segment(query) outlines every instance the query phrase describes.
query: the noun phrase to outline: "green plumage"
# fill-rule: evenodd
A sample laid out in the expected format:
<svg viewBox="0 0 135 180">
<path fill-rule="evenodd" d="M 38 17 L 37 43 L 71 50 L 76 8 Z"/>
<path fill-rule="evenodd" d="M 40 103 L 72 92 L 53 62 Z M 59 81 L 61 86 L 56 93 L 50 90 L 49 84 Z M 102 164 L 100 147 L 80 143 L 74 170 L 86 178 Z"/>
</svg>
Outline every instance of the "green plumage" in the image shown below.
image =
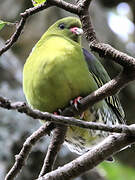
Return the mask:
<svg viewBox="0 0 135 180">
<path fill-rule="evenodd" d="M 50 27 L 46 33 L 42 37 L 36 45 L 27 60 L 24 66 L 23 77 L 23 87 L 26 98 L 28 102 L 34 109 L 38 109 L 42 111 L 47 111 L 52 113 L 56 111 L 60 108 L 65 108 L 69 103 L 73 99 L 79 96 L 85 97 L 86 96 L 111 79 L 110 78 L 98 60 L 84 49 L 82 49 L 80 42 L 80 37 L 78 33 L 81 27 L 80 21 L 77 18 L 69 17 L 60 20 Z M 90 108 L 85 112 L 82 120 L 89 121 L 93 121 L 105 123 L 110 125 L 120 123 L 124 116 L 124 114 L 120 104 L 116 96 L 114 96 L 101 101 Z M 69 127 L 66 138 L 66 142 L 70 149 L 78 153 L 82 153 L 86 151 L 93 145 L 94 145 L 108 134 L 98 131 L 92 131 L 80 128 L 74 127 Z M 73 32 L 75 28 L 78 28 L 76 33 Z"/>
</svg>

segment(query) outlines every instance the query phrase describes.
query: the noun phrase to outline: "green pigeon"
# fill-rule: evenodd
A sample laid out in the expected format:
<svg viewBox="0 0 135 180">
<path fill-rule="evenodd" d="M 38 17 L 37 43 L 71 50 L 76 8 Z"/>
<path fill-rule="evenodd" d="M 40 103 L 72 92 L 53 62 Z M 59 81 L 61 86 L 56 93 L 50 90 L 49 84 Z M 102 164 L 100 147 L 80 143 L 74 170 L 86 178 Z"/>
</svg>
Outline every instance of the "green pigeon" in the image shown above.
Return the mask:
<svg viewBox="0 0 135 180">
<path fill-rule="evenodd" d="M 37 109 L 41 111 L 46 111 L 52 113 L 64 108 L 69 105 L 70 101 L 75 99 L 78 97 L 84 97 L 96 90 L 104 84 L 110 80 L 110 78 L 106 71 L 100 62 L 94 56 L 81 46 L 81 36 L 83 32 L 81 27 L 81 23 L 79 19 L 75 17 L 68 17 L 59 20 L 48 29 L 37 43 L 33 49 L 26 62 L 24 66 L 23 75 L 23 89 L 28 103 L 33 109 Z M 110 126 L 115 124 L 124 123 L 124 113 L 118 98 L 117 95 L 107 97 L 107 98 L 95 104 L 87 109 L 79 118 L 83 121 L 97 122 L 106 124 Z M 81 128 L 73 126 L 69 126 L 66 136 L 65 143 L 69 148 L 70 150 L 79 154 L 82 154 L 87 151 L 93 146 L 110 134 L 106 132 L 94 130 L 88 130 Z"/>
</svg>

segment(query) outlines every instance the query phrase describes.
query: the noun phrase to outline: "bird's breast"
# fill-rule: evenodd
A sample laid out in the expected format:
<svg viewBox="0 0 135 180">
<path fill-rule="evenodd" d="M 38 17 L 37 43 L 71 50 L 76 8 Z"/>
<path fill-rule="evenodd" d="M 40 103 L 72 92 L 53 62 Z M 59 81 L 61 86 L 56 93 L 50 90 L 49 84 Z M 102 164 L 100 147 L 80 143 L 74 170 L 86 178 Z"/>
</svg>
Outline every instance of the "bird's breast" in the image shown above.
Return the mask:
<svg viewBox="0 0 135 180">
<path fill-rule="evenodd" d="M 27 78 L 27 86 L 31 86 L 29 87 L 25 86 L 24 90 L 29 89 L 30 93 L 25 93 L 28 101 L 33 107 L 42 111 L 54 112 L 59 108 L 63 108 L 68 105 L 69 101 L 74 98 L 78 96 L 85 96 L 90 93 L 93 89 L 90 84 L 90 80 L 89 71 L 84 59 L 80 46 L 75 46 L 67 42 L 61 42 L 61 45 L 57 46 L 56 44 L 51 45 L 51 41 L 45 44 L 45 47 L 41 46 L 38 50 L 42 52 L 32 64 L 33 70 L 26 67 L 28 71 L 32 71 L 28 73 L 31 77 Z"/>
</svg>

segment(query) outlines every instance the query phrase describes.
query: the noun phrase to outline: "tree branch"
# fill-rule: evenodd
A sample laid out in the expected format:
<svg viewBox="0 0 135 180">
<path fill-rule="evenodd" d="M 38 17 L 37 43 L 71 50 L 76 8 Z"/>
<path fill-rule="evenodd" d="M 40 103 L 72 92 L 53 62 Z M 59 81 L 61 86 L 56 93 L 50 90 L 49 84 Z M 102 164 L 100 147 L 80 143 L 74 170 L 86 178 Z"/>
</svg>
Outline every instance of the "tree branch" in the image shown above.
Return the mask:
<svg viewBox="0 0 135 180">
<path fill-rule="evenodd" d="M 19 23 L 16 27 L 16 31 L 14 33 L 11 37 L 11 38 L 7 40 L 8 43 L 2 48 L 0 50 L 0 55 L 1 55 L 5 52 L 10 48 L 11 48 L 13 44 L 17 41 L 22 31 L 25 24 L 26 20 L 25 18 L 21 18 L 21 19 Z"/>
<path fill-rule="evenodd" d="M 1 55 L 5 52 L 10 48 L 11 48 L 16 41 L 17 41 L 20 36 L 22 31 L 23 31 L 24 26 L 28 17 L 34 14 L 38 13 L 38 12 L 48 8 L 48 7 L 55 6 L 62 8 L 72 13 L 78 14 L 79 12 L 79 7 L 76 6 L 72 4 L 66 2 L 62 0 L 47 0 L 46 2 L 38 6 L 25 10 L 25 12 L 20 14 L 21 18 L 22 17 L 20 21 L 16 27 L 16 31 L 14 33 L 11 37 L 12 38 L 8 39 L 6 45 L 2 48 L 0 50 L 0 55 Z"/>
<path fill-rule="evenodd" d="M 135 58 L 132 57 L 124 53 L 119 51 L 107 44 L 106 44 L 99 42 L 96 36 L 96 34 L 92 24 L 90 16 L 88 12 L 88 6 L 86 10 L 86 7 L 82 5 L 80 9 L 79 16 L 81 21 L 85 36 L 87 40 L 92 51 L 97 52 L 101 57 L 110 59 L 119 64 L 133 73 L 134 71 L 134 78 L 135 76 Z M 91 0 L 89 3 L 90 4 Z"/>
<path fill-rule="evenodd" d="M 52 123 L 46 123 L 46 124 L 42 126 L 29 137 L 28 137 L 26 141 L 24 142 L 23 147 L 18 155 L 15 156 L 15 163 L 11 169 L 8 173 L 5 178 L 5 180 L 13 180 L 17 175 L 25 164 L 25 163 L 32 148 L 40 138 L 47 134 L 50 134 L 51 130 L 54 129 L 54 124 Z"/>
<path fill-rule="evenodd" d="M 109 60 L 111 59 L 115 62 L 119 64 L 124 67 L 132 69 L 135 69 L 135 58 L 132 57 L 124 53 L 119 51 L 107 44 L 101 43 L 92 43 L 94 42 L 90 43 L 90 46 L 91 50 L 96 51 L 94 52 L 100 53 L 98 54 L 102 57 L 105 57 L 109 59 Z"/>
<path fill-rule="evenodd" d="M 2 107 L 11 110 L 16 110 L 21 113 L 25 113 L 26 114 L 34 119 L 40 119 L 45 121 L 49 121 L 57 124 L 68 125 L 78 126 L 78 127 L 90 129 L 96 130 L 100 130 L 109 132 L 122 133 L 135 134 L 135 129 L 132 125 L 132 129 L 130 126 L 124 125 L 115 125 L 109 126 L 104 124 L 92 122 L 87 122 L 77 119 L 73 117 L 67 117 L 59 115 L 59 116 L 46 112 L 42 112 L 38 110 L 34 110 L 32 109 L 24 103 L 22 102 L 17 102 L 13 103 L 9 100 L 2 97 L 0 97 L 0 107 Z M 69 112 L 70 108 L 71 109 L 73 108 L 71 107 L 64 109 L 65 114 Z M 85 98 L 81 99 L 81 102 L 88 98 L 92 95 L 90 95 Z M 87 105 L 87 100 L 86 103 Z M 83 102 L 82 105 L 83 107 Z"/>
<path fill-rule="evenodd" d="M 106 159 L 111 155 L 119 151 L 124 147 L 134 142 L 135 142 L 135 136 L 127 136 L 126 134 L 122 134 L 118 135 L 114 134 L 116 135 L 110 136 L 103 141 L 99 144 L 97 145 L 89 151 L 71 162 L 61 167 L 56 170 L 51 172 L 40 178 L 37 180 L 69 180 L 70 178 L 74 178 L 89 170 L 93 168 Z"/>
<path fill-rule="evenodd" d="M 35 7 L 27 9 L 27 10 L 24 11 L 26 12 L 19 14 L 23 17 L 28 17 L 39 12 L 40 11 L 41 11 L 47 8 L 52 6 L 56 6 L 72 13 L 78 14 L 78 10 L 79 8 L 77 6 L 70 3 L 68 3 L 62 0 L 47 0 L 46 2 Z"/>
<path fill-rule="evenodd" d="M 53 166 L 56 159 L 58 153 L 65 139 L 67 128 L 67 126 L 59 125 L 58 127 L 57 125 L 55 129 L 54 129 L 51 142 L 48 148 L 47 155 L 46 155 L 42 169 L 39 175 L 39 177 L 40 177 L 53 170 Z"/>
</svg>

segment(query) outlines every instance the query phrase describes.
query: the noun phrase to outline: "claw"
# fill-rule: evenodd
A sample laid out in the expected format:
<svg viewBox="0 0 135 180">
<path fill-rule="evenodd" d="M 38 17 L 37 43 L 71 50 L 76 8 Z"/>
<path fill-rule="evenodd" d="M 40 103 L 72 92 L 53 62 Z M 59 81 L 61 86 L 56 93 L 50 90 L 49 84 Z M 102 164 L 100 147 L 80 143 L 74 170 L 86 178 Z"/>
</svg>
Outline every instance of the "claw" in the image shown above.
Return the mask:
<svg viewBox="0 0 135 180">
<path fill-rule="evenodd" d="M 83 119 L 85 114 L 84 112 L 80 115 L 80 119 Z"/>
<path fill-rule="evenodd" d="M 57 115 L 58 115 L 58 112 L 55 112 L 52 114 Z"/>
<path fill-rule="evenodd" d="M 83 98 L 80 96 L 76 98 L 75 99 L 70 101 L 70 105 L 74 105 L 75 109 L 78 110 L 78 104 L 80 104 L 80 100 Z M 82 118 L 83 120 L 85 113 L 84 112 L 79 116 L 81 120 Z"/>
<path fill-rule="evenodd" d="M 72 100 L 70 100 L 70 105 L 73 105 L 74 101 Z"/>
<path fill-rule="evenodd" d="M 75 99 L 70 101 L 71 105 L 75 105 L 74 106 L 78 111 L 78 104 L 80 104 L 80 99 L 82 99 L 82 97 L 80 96 L 76 98 Z"/>
<path fill-rule="evenodd" d="M 59 108 L 58 111 L 59 115 L 62 114 L 62 109 Z"/>
<path fill-rule="evenodd" d="M 60 109 L 59 109 L 52 114 L 57 115 L 58 115 L 62 114 L 62 110 Z"/>
</svg>

